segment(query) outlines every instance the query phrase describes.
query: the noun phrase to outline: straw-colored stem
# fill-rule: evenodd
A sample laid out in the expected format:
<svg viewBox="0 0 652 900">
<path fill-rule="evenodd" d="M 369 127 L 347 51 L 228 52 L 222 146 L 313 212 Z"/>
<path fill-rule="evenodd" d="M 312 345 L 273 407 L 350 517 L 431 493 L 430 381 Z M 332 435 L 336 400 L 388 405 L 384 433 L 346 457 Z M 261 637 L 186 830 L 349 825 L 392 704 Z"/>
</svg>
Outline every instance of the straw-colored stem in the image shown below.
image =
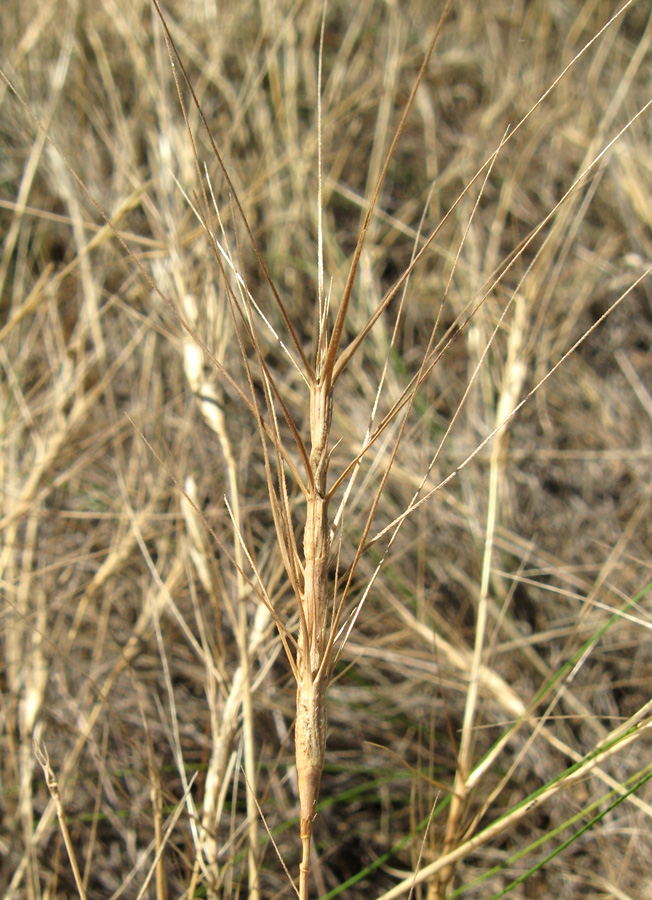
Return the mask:
<svg viewBox="0 0 652 900">
<path fill-rule="evenodd" d="M 308 679 L 307 683 L 299 681 L 297 692 L 297 714 L 295 730 L 295 740 L 300 806 L 300 831 L 302 846 L 302 859 L 300 867 L 300 899 L 305 900 L 308 896 L 307 882 L 310 866 L 309 859 L 313 825 L 325 754 L 327 722 L 326 689 L 326 679 L 320 679 L 315 683 Z"/>
<path fill-rule="evenodd" d="M 311 450 L 310 456 L 311 490 L 307 503 L 304 536 L 304 591 L 300 599 L 301 619 L 297 657 L 297 712 L 295 730 L 295 741 L 300 811 L 302 858 L 300 869 L 300 898 L 304 900 L 308 895 L 309 859 L 313 824 L 325 754 L 327 723 L 326 693 L 328 681 L 327 649 L 329 600 L 328 579 L 328 562 L 330 547 L 327 492 L 328 444 L 332 410 L 332 393 L 324 383 L 312 385 L 310 407 Z"/>
</svg>

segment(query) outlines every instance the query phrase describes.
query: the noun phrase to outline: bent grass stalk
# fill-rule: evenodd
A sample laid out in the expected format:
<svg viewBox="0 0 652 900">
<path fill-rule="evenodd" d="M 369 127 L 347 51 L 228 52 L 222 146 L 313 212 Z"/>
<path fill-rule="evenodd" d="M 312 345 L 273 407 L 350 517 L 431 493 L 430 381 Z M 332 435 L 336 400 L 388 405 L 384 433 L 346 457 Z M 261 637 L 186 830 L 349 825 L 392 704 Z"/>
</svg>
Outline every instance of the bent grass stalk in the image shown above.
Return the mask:
<svg viewBox="0 0 652 900">
<path fill-rule="evenodd" d="M 329 490 L 328 479 L 334 384 L 352 357 L 353 346 L 344 360 L 339 350 L 365 238 L 389 165 L 453 0 L 445 6 L 404 110 L 366 212 L 333 326 L 328 334 L 329 305 L 323 294 L 323 251 L 319 224 L 319 318 L 314 369 L 304 352 L 300 339 L 267 270 L 239 200 L 195 94 L 158 3 L 154 0 L 165 34 L 178 93 L 202 186 L 201 168 L 184 103 L 177 67 L 191 95 L 252 247 L 290 335 L 299 359 L 296 363 L 308 387 L 309 449 L 305 445 L 264 359 L 254 322 L 251 295 L 238 279 L 239 300 L 229 283 L 220 245 L 209 223 L 208 204 L 204 186 L 202 220 L 224 282 L 249 386 L 251 406 L 257 421 L 265 463 L 272 514 L 285 569 L 297 602 L 299 618 L 298 638 L 294 639 L 277 619 L 297 688 L 296 699 L 295 745 L 300 813 L 301 858 L 298 896 L 307 899 L 312 832 L 326 749 L 328 685 L 336 657 L 334 649 L 347 592 L 371 525 L 374 511 L 392 464 L 386 470 L 341 596 L 334 598 L 328 575 L 331 546 L 331 527 L 328 511 L 333 489 Z M 288 458 L 276 417 L 276 404 L 280 405 L 304 465 L 304 479 L 296 479 L 306 504 L 302 555 L 294 534 L 284 462 Z M 264 426 L 246 345 L 253 349 L 262 379 L 270 432 Z M 324 4 L 320 45 L 318 91 L 318 121 L 321 115 L 321 64 L 326 8 Z M 319 220 L 321 224 L 321 129 L 319 135 Z M 270 439 L 276 460 L 276 479 L 273 472 L 268 445 Z M 392 451 L 395 457 L 403 429 Z"/>
</svg>

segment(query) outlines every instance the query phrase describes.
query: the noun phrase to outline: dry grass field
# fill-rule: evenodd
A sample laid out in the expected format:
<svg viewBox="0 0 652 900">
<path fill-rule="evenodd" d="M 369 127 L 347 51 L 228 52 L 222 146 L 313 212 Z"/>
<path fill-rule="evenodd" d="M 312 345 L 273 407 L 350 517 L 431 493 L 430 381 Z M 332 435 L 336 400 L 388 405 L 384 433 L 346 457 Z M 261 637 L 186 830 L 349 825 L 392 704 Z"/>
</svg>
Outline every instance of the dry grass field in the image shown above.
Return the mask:
<svg viewBox="0 0 652 900">
<path fill-rule="evenodd" d="M 325 9 L 318 0 L 167 0 L 161 19 L 152 0 L 5 0 L 0 27 L 0 896 L 9 900 L 140 900 L 342 898 L 641 900 L 652 896 L 652 123 L 652 18 L 647 0 L 452 0 L 329 0 Z"/>
</svg>

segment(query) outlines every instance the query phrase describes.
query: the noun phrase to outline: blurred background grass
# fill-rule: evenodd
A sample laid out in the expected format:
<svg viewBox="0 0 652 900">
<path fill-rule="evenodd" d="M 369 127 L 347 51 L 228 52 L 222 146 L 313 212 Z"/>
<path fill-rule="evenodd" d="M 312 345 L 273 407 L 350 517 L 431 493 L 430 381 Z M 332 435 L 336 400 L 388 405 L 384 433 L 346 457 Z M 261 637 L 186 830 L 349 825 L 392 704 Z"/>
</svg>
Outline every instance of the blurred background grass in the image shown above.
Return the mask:
<svg viewBox="0 0 652 900">
<path fill-rule="evenodd" d="M 158 286 L 241 384 L 245 374 L 224 307 L 224 289 L 196 216 L 198 181 L 161 31 L 149 2 L 9 2 L 2 11 L 1 64 L 25 105 L 0 84 L 0 394 L 2 409 L 0 805 L 1 895 L 19 898 L 75 896 L 74 885 L 31 740 L 45 739 L 90 897 L 137 896 L 168 818 L 188 793 L 200 811 L 218 719 L 238 664 L 232 610 L 238 591 L 233 567 L 202 521 L 183 509 L 178 485 L 186 484 L 218 540 L 234 546 L 223 495 L 230 491 L 221 443 L 201 413 L 183 365 L 188 338 L 78 184 L 71 167 Z M 336 391 L 334 473 L 360 449 L 385 358 L 391 358 L 378 416 L 385 414 L 418 369 L 434 320 L 457 333 L 421 390 L 376 519 L 376 532 L 405 509 L 455 415 L 426 489 L 453 473 L 495 427 L 498 403 L 516 374 L 519 401 L 650 265 L 652 216 L 650 112 L 633 122 L 487 295 L 494 273 L 546 217 L 582 171 L 649 100 L 650 5 L 638 0 L 588 50 L 498 156 L 489 178 L 453 205 L 479 168 L 616 8 L 612 3 L 497 0 L 454 4 L 389 171 L 365 249 L 345 343 L 358 331 L 431 230 L 451 213 L 410 280 L 394 346 L 389 348 L 399 302 L 381 318 Z M 644 278 L 517 414 L 501 447 L 486 662 L 498 681 L 483 687 L 474 758 L 480 759 L 514 719 L 513 696 L 526 706 L 563 663 L 650 579 L 650 462 L 652 455 L 652 294 Z M 316 826 L 315 896 L 346 886 L 346 897 L 376 896 L 440 852 L 445 816 L 436 816 L 424 843 L 422 823 L 454 778 L 485 545 L 491 450 L 489 445 L 406 521 L 347 645 L 332 692 L 327 762 Z M 315 320 L 317 195 L 316 78 L 320 3 L 221 3 L 167 3 L 168 24 L 279 291 L 308 346 Z M 324 241 L 327 288 L 338 302 L 368 196 L 441 11 L 438 2 L 328 4 L 324 46 Z M 582 755 L 649 700 L 652 671 L 649 598 L 645 597 L 588 652 L 539 735 L 531 722 L 514 737 L 470 799 L 465 826 L 518 758 L 518 764 L 485 815 L 492 820 L 571 764 L 559 742 Z M 513 892 L 518 897 L 649 897 L 649 807 L 624 803 Z M 299 860 L 292 742 L 293 688 L 271 623 L 252 661 L 259 805 L 291 872 Z M 283 616 L 293 615 L 274 539 L 255 422 L 206 364 L 223 406 L 235 458 L 246 540 Z M 499 867 L 470 897 L 489 897 L 524 871 L 511 855 L 562 823 L 605 789 L 589 779 L 459 864 L 454 887 Z M 229 739 L 223 813 L 215 828 L 222 897 L 246 894 L 246 822 L 238 720 Z M 146 896 L 205 896 L 204 876 L 196 868 L 193 806 L 183 807 Z M 189 113 L 200 157 L 210 174 L 238 270 L 272 321 L 270 298 L 193 110 Z M 363 470 L 345 514 L 342 565 L 348 566 L 388 449 L 383 444 Z M 287 878 L 262 828 L 262 896 L 288 895 Z M 294 411 L 301 409 L 300 382 L 272 336 L 265 347 Z M 649 759 L 649 739 L 612 761 L 609 773 L 621 783 Z M 360 593 L 384 549 L 382 540 L 364 557 L 358 576 Z"/>
</svg>

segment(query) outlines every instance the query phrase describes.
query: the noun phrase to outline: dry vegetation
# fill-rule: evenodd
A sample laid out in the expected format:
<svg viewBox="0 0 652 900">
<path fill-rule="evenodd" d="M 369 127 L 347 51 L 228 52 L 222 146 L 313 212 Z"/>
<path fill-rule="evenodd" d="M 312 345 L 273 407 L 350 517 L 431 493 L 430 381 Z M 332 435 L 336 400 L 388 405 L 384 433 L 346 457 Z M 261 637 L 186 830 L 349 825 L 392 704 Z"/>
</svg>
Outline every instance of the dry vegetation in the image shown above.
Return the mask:
<svg viewBox="0 0 652 900">
<path fill-rule="evenodd" d="M 323 38 L 323 293 L 320 284 L 317 96 L 322 5 L 316 0 L 226 4 L 211 0 L 167 3 L 166 24 L 233 184 L 227 185 L 177 62 L 187 130 L 161 23 L 149 1 L 8 0 L 0 29 L 0 400 L 2 409 L 0 591 L 0 895 L 6 898 L 272 898 L 293 896 L 301 858 L 299 791 L 294 752 L 296 678 L 322 660 L 329 712 L 326 758 L 303 897 L 475 897 L 644 898 L 652 895 L 650 750 L 652 661 L 650 466 L 652 455 L 652 113 L 649 108 L 652 23 L 647 0 L 636 0 L 601 33 L 618 6 L 601 0 L 453 2 L 391 160 L 367 231 L 340 340 L 331 341 L 364 217 L 444 6 L 440 1 L 328 3 Z M 322 447 L 308 408 L 332 362 L 333 420 Z M 299 615 L 313 585 L 328 609 Z M 268 281 L 237 207 L 237 197 L 269 273 Z"/>
</svg>

